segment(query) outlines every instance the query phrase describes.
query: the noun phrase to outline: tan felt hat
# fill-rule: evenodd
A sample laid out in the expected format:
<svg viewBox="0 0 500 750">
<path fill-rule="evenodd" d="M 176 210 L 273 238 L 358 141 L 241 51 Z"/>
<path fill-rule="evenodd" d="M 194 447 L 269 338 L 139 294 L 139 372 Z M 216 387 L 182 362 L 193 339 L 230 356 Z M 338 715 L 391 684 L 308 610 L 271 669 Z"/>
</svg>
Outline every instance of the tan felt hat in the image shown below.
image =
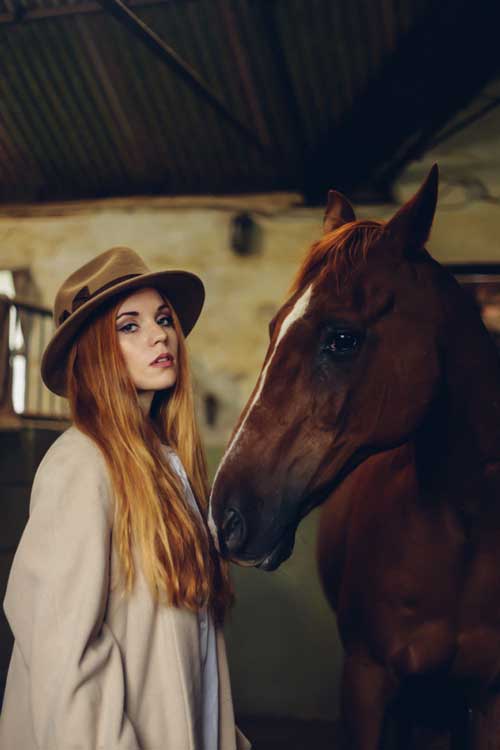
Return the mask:
<svg viewBox="0 0 500 750">
<path fill-rule="evenodd" d="M 204 287 L 200 278 L 190 272 L 175 270 L 152 272 L 134 250 L 124 247 L 114 247 L 96 256 L 74 272 L 66 279 L 57 292 L 54 304 L 54 321 L 56 329 L 43 354 L 41 364 L 41 379 L 51 391 L 61 396 L 66 396 L 66 364 L 71 345 L 90 314 L 103 303 L 118 293 L 146 286 L 152 286 L 163 292 L 171 303 L 180 321 L 185 337 L 190 332 L 199 317 L 205 297 Z"/>
</svg>

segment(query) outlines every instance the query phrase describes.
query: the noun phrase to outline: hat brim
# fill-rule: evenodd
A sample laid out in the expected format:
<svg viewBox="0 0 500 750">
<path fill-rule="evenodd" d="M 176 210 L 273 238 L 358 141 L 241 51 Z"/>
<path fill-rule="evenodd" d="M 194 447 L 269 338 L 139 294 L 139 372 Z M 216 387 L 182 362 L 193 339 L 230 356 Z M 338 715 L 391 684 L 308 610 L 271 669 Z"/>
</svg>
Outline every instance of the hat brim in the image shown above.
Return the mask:
<svg viewBox="0 0 500 750">
<path fill-rule="evenodd" d="M 184 336 L 188 335 L 198 319 L 202 309 L 205 297 L 204 285 L 199 277 L 189 272 L 172 270 L 141 274 L 116 284 L 93 297 L 80 306 L 56 329 L 43 354 L 41 362 L 41 376 L 44 383 L 51 391 L 62 397 L 66 397 L 66 362 L 70 347 L 85 322 L 95 310 L 108 300 L 120 293 L 146 286 L 152 286 L 163 292 L 171 303 L 179 319 Z"/>
</svg>

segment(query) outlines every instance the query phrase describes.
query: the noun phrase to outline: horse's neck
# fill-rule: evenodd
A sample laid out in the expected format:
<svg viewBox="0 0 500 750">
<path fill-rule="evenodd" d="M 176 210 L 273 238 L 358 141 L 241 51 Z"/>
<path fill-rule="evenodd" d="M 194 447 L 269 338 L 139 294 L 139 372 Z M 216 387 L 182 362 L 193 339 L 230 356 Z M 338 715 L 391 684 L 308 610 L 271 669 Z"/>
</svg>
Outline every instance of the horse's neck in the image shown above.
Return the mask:
<svg viewBox="0 0 500 750">
<path fill-rule="evenodd" d="M 475 516 L 487 500 L 500 503 L 500 361 L 494 345 L 475 311 L 460 297 L 454 306 L 447 332 L 444 354 L 444 379 L 433 408 L 417 436 L 417 457 L 424 479 L 430 489 L 445 495 L 467 515 Z"/>
</svg>

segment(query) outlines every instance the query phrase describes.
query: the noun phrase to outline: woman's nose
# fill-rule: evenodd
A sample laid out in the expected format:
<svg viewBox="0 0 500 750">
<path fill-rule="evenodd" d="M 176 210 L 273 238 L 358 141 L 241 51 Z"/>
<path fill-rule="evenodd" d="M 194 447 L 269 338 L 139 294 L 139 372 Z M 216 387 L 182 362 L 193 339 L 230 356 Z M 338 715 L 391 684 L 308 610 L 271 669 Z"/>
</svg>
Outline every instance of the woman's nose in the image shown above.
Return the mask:
<svg viewBox="0 0 500 750">
<path fill-rule="evenodd" d="M 154 326 L 152 330 L 149 335 L 149 339 L 150 343 L 154 344 L 159 341 L 168 341 L 168 330 L 166 327 Z"/>
</svg>

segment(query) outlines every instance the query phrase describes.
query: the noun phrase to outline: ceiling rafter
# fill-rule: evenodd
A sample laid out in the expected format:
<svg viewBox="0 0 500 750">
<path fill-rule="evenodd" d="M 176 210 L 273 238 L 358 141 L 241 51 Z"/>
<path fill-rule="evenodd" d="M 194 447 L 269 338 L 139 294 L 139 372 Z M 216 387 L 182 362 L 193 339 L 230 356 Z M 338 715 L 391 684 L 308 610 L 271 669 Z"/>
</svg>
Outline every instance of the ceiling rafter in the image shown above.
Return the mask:
<svg viewBox="0 0 500 750">
<path fill-rule="evenodd" d="M 4 3 L 9 12 L 0 14 L 0 24 L 19 24 L 39 21 L 52 18 L 59 18 L 68 16 L 94 14 L 103 12 L 101 5 L 97 2 L 79 2 L 61 6 L 32 8 L 28 10 L 17 0 L 4 0 Z M 128 6 L 144 8 L 167 4 L 172 0 L 129 0 Z"/>
<path fill-rule="evenodd" d="M 476 0 L 475 13 L 470 14 L 470 0 L 444 0 L 436 8 L 433 4 L 404 35 L 396 52 L 390 56 L 341 122 L 334 122 L 323 138 L 318 140 L 309 162 L 311 167 L 306 179 L 306 194 L 311 202 L 317 201 L 334 182 L 336 187 L 360 200 L 374 200 L 381 202 L 392 200 L 391 186 L 406 164 L 422 155 L 449 120 L 480 92 L 483 86 L 500 72 L 500 61 L 496 37 L 500 15 L 498 0 Z M 462 54 L 468 48 L 476 49 L 473 57 Z M 362 187 L 360 193 L 356 194 L 357 185 Z M 352 144 L 352 149 L 346 149 L 346 144 Z"/>
<path fill-rule="evenodd" d="M 500 11 L 498 0 L 476 0 L 475 13 L 470 17 L 470 0 L 444 0 L 436 7 L 434 0 L 375 0 L 362 8 L 357 0 L 277 0 L 49 0 L 12 0 L 0 0 L 0 13 L 11 22 L 0 24 L 0 67 L 3 71 L 0 146 L 0 198 L 44 201 L 138 194 L 143 195 L 301 191 L 309 202 L 323 201 L 326 188 L 333 185 L 367 201 L 390 194 L 391 184 L 401 167 L 456 127 L 458 113 L 468 104 L 495 74 L 496 36 Z M 490 111 L 495 104 L 480 100 L 474 118 Z M 472 58 L 463 53 L 473 45 L 476 51 Z M 473 121 L 468 117 L 457 125 L 464 127 Z"/>
<path fill-rule="evenodd" d="M 247 141 L 253 145 L 265 156 L 275 159 L 268 146 L 264 144 L 255 131 L 246 126 L 227 106 L 217 93 L 207 85 L 195 69 L 191 66 L 171 47 L 164 42 L 151 28 L 120 0 L 98 0 L 101 6 L 128 29 L 135 36 L 153 52 L 163 62 L 171 67 L 191 88 L 214 108 L 217 112 L 221 116 L 244 136 Z"/>
</svg>

